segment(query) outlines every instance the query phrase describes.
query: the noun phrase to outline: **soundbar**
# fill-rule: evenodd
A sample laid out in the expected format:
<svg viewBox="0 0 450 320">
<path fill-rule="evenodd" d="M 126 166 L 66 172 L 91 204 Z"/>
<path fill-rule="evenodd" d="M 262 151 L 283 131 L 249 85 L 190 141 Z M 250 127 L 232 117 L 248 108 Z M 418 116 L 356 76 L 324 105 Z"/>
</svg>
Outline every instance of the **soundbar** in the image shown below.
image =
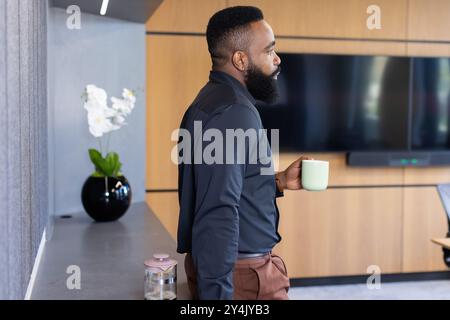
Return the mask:
<svg viewBox="0 0 450 320">
<path fill-rule="evenodd" d="M 384 167 L 388 166 L 393 167 L 416 167 L 439 166 L 445 166 L 450 165 L 450 151 L 435 151 L 431 152 L 423 151 L 412 151 L 408 152 L 351 152 L 347 153 L 347 165 L 361 167 Z"/>
</svg>

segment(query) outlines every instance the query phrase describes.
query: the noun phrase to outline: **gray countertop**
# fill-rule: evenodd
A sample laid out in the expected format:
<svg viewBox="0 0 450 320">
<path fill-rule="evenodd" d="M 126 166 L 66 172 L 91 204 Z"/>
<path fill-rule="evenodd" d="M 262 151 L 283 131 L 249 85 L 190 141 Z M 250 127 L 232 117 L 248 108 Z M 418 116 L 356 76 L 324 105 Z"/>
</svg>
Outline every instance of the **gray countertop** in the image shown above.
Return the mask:
<svg viewBox="0 0 450 320">
<path fill-rule="evenodd" d="M 184 255 L 176 253 L 176 243 L 144 201 L 132 205 L 124 216 L 119 221 L 103 223 L 96 223 L 85 213 L 74 216 L 68 219 L 56 218 L 52 239 L 47 241 L 42 255 L 33 290 L 30 299 L 131 299 L 144 300 L 144 261 L 149 258 L 155 253 L 167 253 L 178 261 L 177 278 L 177 294 L 179 300 L 190 299 L 184 268 Z M 80 289 L 67 289 L 67 279 L 72 280 L 74 276 L 74 271 L 67 272 L 67 268 L 72 265 L 80 267 Z"/>
</svg>

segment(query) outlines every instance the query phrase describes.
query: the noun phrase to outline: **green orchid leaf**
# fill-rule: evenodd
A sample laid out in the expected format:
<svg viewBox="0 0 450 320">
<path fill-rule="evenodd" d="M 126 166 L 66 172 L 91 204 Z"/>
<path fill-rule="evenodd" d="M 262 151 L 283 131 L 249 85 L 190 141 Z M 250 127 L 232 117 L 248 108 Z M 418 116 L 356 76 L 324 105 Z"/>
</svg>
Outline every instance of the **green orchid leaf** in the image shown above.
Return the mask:
<svg viewBox="0 0 450 320">
<path fill-rule="evenodd" d="M 94 149 L 89 149 L 89 154 L 91 161 L 94 165 L 97 173 L 102 174 L 106 176 L 107 174 L 105 170 L 105 162 L 101 154 L 98 150 Z"/>
<path fill-rule="evenodd" d="M 119 157 L 117 153 L 113 153 L 111 157 L 112 157 L 113 161 L 112 160 L 113 165 L 112 174 L 114 177 L 117 177 L 119 172 L 122 165 L 120 161 L 119 162 Z"/>
<path fill-rule="evenodd" d="M 105 158 L 106 168 L 108 176 L 114 176 L 114 171 L 116 164 L 118 160 L 118 156 L 116 153 L 112 152 L 109 152 Z"/>
<path fill-rule="evenodd" d="M 102 157 L 101 153 L 95 149 L 89 149 L 89 155 L 91 160 L 95 167 L 95 171 L 91 176 L 98 177 L 118 177 L 120 174 L 120 170 L 123 164 L 119 160 L 119 155 L 115 152 L 109 152 L 106 157 Z"/>
<path fill-rule="evenodd" d="M 117 165 L 115 169 L 115 177 L 117 177 L 121 175 L 120 172 L 121 166 L 122 168 L 122 163 L 118 161 Z"/>
<path fill-rule="evenodd" d="M 101 162 L 102 156 L 101 154 L 98 150 L 94 149 L 89 149 L 89 155 L 92 162 L 96 165 Z"/>
</svg>

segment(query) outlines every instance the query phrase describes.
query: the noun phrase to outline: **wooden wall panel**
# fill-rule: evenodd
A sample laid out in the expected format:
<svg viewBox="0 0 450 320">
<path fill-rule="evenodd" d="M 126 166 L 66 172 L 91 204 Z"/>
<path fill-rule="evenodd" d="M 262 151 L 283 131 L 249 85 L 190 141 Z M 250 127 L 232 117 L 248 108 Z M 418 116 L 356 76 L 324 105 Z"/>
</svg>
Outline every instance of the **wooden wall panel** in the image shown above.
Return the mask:
<svg viewBox="0 0 450 320">
<path fill-rule="evenodd" d="M 147 189 L 172 189 L 177 188 L 177 168 L 170 158 L 170 153 L 175 143 L 170 140 L 172 131 L 178 128 L 183 114 L 199 90 L 207 81 L 210 68 L 210 60 L 204 37 L 182 36 L 164 36 L 156 35 L 147 37 L 147 46 L 149 51 L 147 64 L 148 72 L 147 89 L 148 95 L 147 130 L 148 134 L 147 163 Z M 339 172 L 335 169 L 337 180 L 331 183 L 338 186 L 341 182 L 345 185 L 378 184 L 399 184 L 401 181 L 399 169 L 371 169 L 369 175 L 360 175 L 363 169 L 347 168 L 346 172 Z M 294 52 L 306 47 L 311 50 L 310 41 L 297 41 L 281 39 L 278 44 L 279 51 Z M 369 54 L 369 45 L 353 41 L 348 45 L 352 53 L 363 54 Z M 405 45 L 393 44 L 382 49 L 384 54 L 405 54 Z M 333 52 L 335 45 L 325 41 L 315 42 L 315 52 Z M 330 156 L 338 161 L 338 169 L 346 168 L 343 153 Z M 343 45 L 340 52 L 345 53 Z"/>
<path fill-rule="evenodd" d="M 342 153 L 285 153 L 280 154 L 279 167 L 280 170 L 284 170 L 294 161 L 302 155 L 312 156 L 315 159 L 329 161 L 330 165 L 329 182 L 329 186 L 352 186 L 397 185 L 401 185 L 403 182 L 403 168 L 371 168 L 351 167 L 346 165 L 346 156 Z"/>
<path fill-rule="evenodd" d="M 146 193 L 146 201 L 148 205 L 152 210 L 175 241 L 176 241 L 177 237 L 177 233 L 179 212 L 178 193 L 176 192 L 159 192 L 155 193 Z"/>
<path fill-rule="evenodd" d="M 430 238 L 445 236 L 447 225 L 441 204 L 434 188 L 368 188 L 330 189 L 325 192 L 287 191 L 285 197 L 278 200 L 281 215 L 280 230 L 283 240 L 274 250 L 285 258 L 291 277 L 306 277 L 365 274 L 367 266 L 374 264 L 379 265 L 383 273 L 444 270 L 440 247 L 431 243 Z M 450 43 L 428 42 L 405 42 L 404 40 L 448 41 L 450 36 L 446 30 L 450 30 L 450 0 L 381 0 L 376 3 L 366 0 L 165 0 L 147 24 L 147 31 L 186 32 L 204 33 L 208 20 L 213 13 L 228 5 L 257 5 L 263 10 L 276 35 L 307 37 L 326 37 L 326 39 L 297 39 L 277 38 L 277 52 L 428 56 L 450 56 Z M 178 127 L 184 112 L 199 90 L 207 81 L 210 68 L 210 61 L 205 37 L 184 35 L 169 36 L 149 35 L 147 39 L 148 58 L 147 63 L 147 136 L 148 142 L 146 188 L 151 189 L 177 189 L 177 166 L 170 161 L 170 153 L 175 143 L 170 138 L 172 131 Z M 364 168 L 346 167 L 344 153 L 312 153 L 313 158 L 330 161 L 330 186 L 432 184 L 450 181 L 450 171 L 446 168 Z M 175 239 L 178 220 L 178 200 L 176 192 L 166 193 L 149 193 L 146 200 Z M 366 27 L 366 7 L 371 4 L 380 5 L 382 12 L 382 30 L 369 31 Z M 301 153 L 282 153 L 279 169 L 285 169 Z M 381 41 L 376 39 L 399 39 L 403 41 Z"/>
<path fill-rule="evenodd" d="M 284 198 L 279 198 L 277 202 L 280 210 L 280 222 L 279 231 L 284 240 L 273 250 L 285 258 L 289 269 L 290 278 L 341 275 L 365 274 L 368 266 L 373 264 L 381 267 L 383 273 L 401 272 L 401 226 L 402 190 L 397 188 L 385 188 L 383 189 L 354 189 L 336 190 L 331 189 L 325 192 L 287 191 Z M 146 199 L 148 204 L 175 240 L 178 223 L 178 197 L 176 192 L 165 192 L 163 193 L 148 193 Z"/>
<path fill-rule="evenodd" d="M 418 188 L 405 188 L 403 202 L 404 207 L 403 228 L 403 272 L 410 272 L 439 271 L 448 269 L 443 262 L 442 248 L 431 242 L 431 238 L 445 238 L 447 231 L 447 221 L 446 214 L 440 201 L 436 188 L 432 187 L 422 187 Z"/>
<path fill-rule="evenodd" d="M 343 54 L 370 55 L 383 55 L 402 56 L 406 55 L 406 44 L 397 42 L 369 41 L 344 40 L 302 39 L 294 39 L 276 38 L 276 49 L 278 52 L 301 53 L 320 53 Z"/>
<path fill-rule="evenodd" d="M 202 37 L 191 37 L 187 36 L 181 37 L 161 36 L 147 36 L 147 48 L 148 52 L 147 65 L 147 151 L 147 166 L 146 189 L 177 189 L 177 165 L 171 161 L 171 150 L 176 145 L 176 141 L 170 141 L 173 130 L 178 129 L 184 113 L 199 91 L 208 80 L 210 68 L 210 58 L 206 47 L 206 43 Z"/>
<path fill-rule="evenodd" d="M 404 168 L 404 183 L 410 185 L 414 185 L 446 183 L 450 183 L 450 171 L 448 167 L 428 167 L 424 168 Z"/>
<path fill-rule="evenodd" d="M 226 0 L 165 0 L 147 22 L 146 27 L 146 31 L 182 32 L 206 32 L 206 27 L 210 17 L 216 12 L 226 7 Z"/>
<path fill-rule="evenodd" d="M 406 37 L 407 17 L 407 0 L 379 0 L 375 2 L 370 0 L 249 0 L 228 0 L 229 5 L 253 5 L 262 9 L 266 19 L 272 27 L 276 35 L 320 37 L 363 38 L 394 39 L 402 39 Z M 374 4 L 380 6 L 382 28 L 378 30 L 368 30 L 366 22 L 368 16 L 367 7 Z"/>
<path fill-rule="evenodd" d="M 402 246 L 401 240 L 402 216 L 402 189 L 396 188 L 373 188 L 368 189 L 330 189 L 324 192 L 286 191 L 284 198 L 279 198 L 277 202 L 280 210 L 280 233 L 284 240 L 273 250 L 280 254 L 286 261 L 290 277 L 315 277 L 335 275 L 348 275 L 365 274 L 369 265 L 378 265 L 384 273 L 393 273 L 401 271 Z"/>
<path fill-rule="evenodd" d="M 409 0 L 408 21 L 408 40 L 439 40 L 450 41 L 450 33 L 448 32 L 450 29 L 450 1 L 446 0 Z"/>
<path fill-rule="evenodd" d="M 420 43 L 407 43 L 407 55 L 410 56 L 434 57 L 450 57 L 450 43 L 426 43 L 428 44 Z"/>
<path fill-rule="evenodd" d="M 148 70 L 148 130 L 149 147 L 147 151 L 147 189 L 173 189 L 177 187 L 177 168 L 170 160 L 170 152 L 174 144 L 170 140 L 170 133 L 178 127 L 182 116 L 187 107 L 202 86 L 206 83 L 210 66 L 210 59 L 207 50 L 205 37 L 183 36 L 147 36 L 149 54 L 147 66 Z M 306 52 L 354 54 L 369 54 L 404 55 L 406 51 L 406 43 L 392 43 L 356 41 L 300 40 L 286 39 L 278 39 L 277 50 L 281 52 Z M 385 175 L 379 175 L 380 170 L 371 170 L 371 174 L 358 178 L 361 169 L 353 169 L 338 175 L 345 178 L 345 185 L 364 184 L 379 184 Z M 386 183 L 398 183 L 398 171 L 392 175 L 395 170 L 383 170 L 388 176 Z M 168 12 L 174 12 L 174 2 L 169 1 L 164 8 L 164 2 L 159 10 L 165 13 L 162 17 L 169 17 Z M 372 182 L 368 177 L 372 177 L 377 180 Z M 351 177 L 357 177 L 356 181 Z M 335 182 L 340 183 L 341 179 Z"/>
<path fill-rule="evenodd" d="M 407 45 L 407 56 L 450 56 L 450 35 L 448 31 L 450 28 L 450 1 L 446 0 L 409 0 L 408 21 L 408 40 L 423 41 L 427 42 L 409 42 Z"/>
</svg>

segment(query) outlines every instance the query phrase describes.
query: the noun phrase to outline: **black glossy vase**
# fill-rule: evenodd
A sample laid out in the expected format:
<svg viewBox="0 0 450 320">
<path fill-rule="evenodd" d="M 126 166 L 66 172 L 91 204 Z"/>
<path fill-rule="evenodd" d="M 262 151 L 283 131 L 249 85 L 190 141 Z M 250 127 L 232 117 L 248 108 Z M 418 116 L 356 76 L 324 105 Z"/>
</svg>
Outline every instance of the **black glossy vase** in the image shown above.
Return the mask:
<svg viewBox="0 0 450 320">
<path fill-rule="evenodd" d="M 88 177 L 83 186 L 81 196 L 83 206 L 88 215 L 96 221 L 101 222 L 115 221 L 125 214 L 131 203 L 132 195 L 131 188 L 128 181 L 123 175 L 116 178 L 110 177 L 93 177 Z"/>
</svg>

